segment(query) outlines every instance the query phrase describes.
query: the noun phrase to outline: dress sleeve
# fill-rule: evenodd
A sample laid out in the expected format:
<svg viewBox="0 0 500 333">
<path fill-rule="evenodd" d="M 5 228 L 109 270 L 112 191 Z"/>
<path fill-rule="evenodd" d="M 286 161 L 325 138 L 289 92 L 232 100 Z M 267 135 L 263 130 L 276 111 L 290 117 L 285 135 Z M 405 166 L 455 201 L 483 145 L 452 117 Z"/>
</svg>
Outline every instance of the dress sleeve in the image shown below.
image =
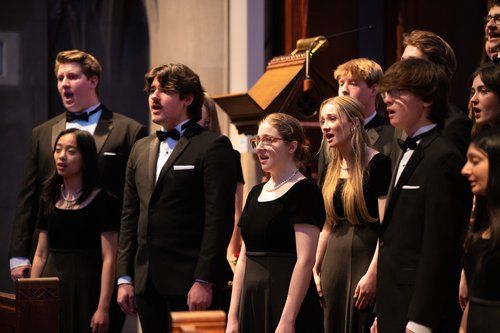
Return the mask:
<svg viewBox="0 0 500 333">
<path fill-rule="evenodd" d="M 371 162 L 370 173 L 370 180 L 376 197 L 386 196 L 388 192 L 392 174 L 391 169 L 391 159 L 383 154 L 378 154 L 373 157 L 373 161 Z"/>
<path fill-rule="evenodd" d="M 309 181 L 305 181 L 298 186 L 294 199 L 290 204 L 292 205 L 291 214 L 291 224 L 311 224 L 317 226 L 320 230 L 322 229 L 326 218 L 323 198 L 322 194 L 317 185 Z"/>
<path fill-rule="evenodd" d="M 102 198 L 98 207 L 101 207 L 99 214 L 103 217 L 100 224 L 100 232 L 115 231 L 119 231 L 120 227 L 121 207 L 120 207 L 118 199 L 114 196 L 106 192 L 102 192 L 105 190 L 101 190 L 102 194 Z"/>
<path fill-rule="evenodd" d="M 255 193 L 261 193 L 259 192 L 258 192 L 258 188 L 261 188 L 263 184 L 258 184 L 253 187 L 248 194 L 246 199 L 245 204 L 243 208 L 242 217 L 248 208 L 247 206 L 249 205 L 255 195 L 258 195 Z M 240 216 L 240 220 L 238 222 L 238 227 L 241 227 L 241 223 L 242 219 Z"/>
</svg>

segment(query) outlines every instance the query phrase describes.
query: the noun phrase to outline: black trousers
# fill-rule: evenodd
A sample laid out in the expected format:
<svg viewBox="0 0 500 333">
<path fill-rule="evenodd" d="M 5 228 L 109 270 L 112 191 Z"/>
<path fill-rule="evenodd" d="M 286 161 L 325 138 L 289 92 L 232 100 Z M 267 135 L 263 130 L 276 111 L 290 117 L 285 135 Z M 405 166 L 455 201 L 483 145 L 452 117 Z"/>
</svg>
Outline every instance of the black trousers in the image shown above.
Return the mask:
<svg viewBox="0 0 500 333">
<path fill-rule="evenodd" d="M 156 332 L 160 333 L 165 332 L 171 332 L 171 320 L 170 311 L 188 311 L 187 298 L 186 296 L 162 296 L 156 289 L 150 278 L 148 277 L 146 285 L 146 289 L 144 295 L 136 295 L 136 300 L 138 312 L 143 333 L 152 333 Z"/>
<path fill-rule="evenodd" d="M 143 333 L 158 332 L 171 332 L 172 323 L 170 313 L 172 311 L 190 311 L 187 302 L 187 295 L 173 296 L 163 296 L 157 291 L 152 281 L 148 276 L 145 293 L 141 295 L 136 295 L 136 299 L 137 307 Z M 211 305 L 208 310 L 224 310 L 227 314 L 228 306 L 228 302 L 230 299 L 230 290 L 221 290 L 213 288 Z"/>
</svg>

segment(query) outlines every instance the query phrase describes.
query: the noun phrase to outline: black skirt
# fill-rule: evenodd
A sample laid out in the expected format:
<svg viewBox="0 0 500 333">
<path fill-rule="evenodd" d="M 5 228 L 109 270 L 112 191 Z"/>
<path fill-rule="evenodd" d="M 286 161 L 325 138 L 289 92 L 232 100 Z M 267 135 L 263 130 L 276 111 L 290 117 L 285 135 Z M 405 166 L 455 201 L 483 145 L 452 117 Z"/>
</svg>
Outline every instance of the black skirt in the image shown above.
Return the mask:
<svg viewBox="0 0 500 333">
<path fill-rule="evenodd" d="M 496 333 L 500 332 L 500 301 L 492 301 L 471 297 L 469 301 L 469 306 L 467 322 L 467 333 Z"/>
<path fill-rule="evenodd" d="M 265 332 L 274 333 L 281 317 L 286 300 L 291 277 L 296 261 L 295 255 L 283 253 L 259 252 L 247 252 L 247 257 L 244 280 L 240 301 L 239 322 L 239 331 L 243 333 Z M 295 326 L 295 332 L 323 332 L 323 317 L 318 295 L 312 277 L 309 287 L 296 319 Z"/>
</svg>

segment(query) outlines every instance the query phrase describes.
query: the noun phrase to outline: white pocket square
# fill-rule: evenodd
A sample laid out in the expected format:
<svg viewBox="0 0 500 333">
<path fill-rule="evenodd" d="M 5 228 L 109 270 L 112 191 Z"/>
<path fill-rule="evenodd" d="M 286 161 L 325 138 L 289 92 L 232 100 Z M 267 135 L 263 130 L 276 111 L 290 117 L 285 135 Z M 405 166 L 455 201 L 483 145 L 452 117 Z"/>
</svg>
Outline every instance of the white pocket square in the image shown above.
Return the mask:
<svg viewBox="0 0 500 333">
<path fill-rule="evenodd" d="M 402 189 L 407 189 L 411 190 L 420 189 L 420 186 L 404 185 L 403 184 Z"/>
<path fill-rule="evenodd" d="M 195 169 L 195 166 L 193 165 L 174 165 L 173 168 L 173 170 L 190 170 Z"/>
<path fill-rule="evenodd" d="M 116 153 L 112 152 L 104 152 L 103 155 L 108 156 L 113 156 L 118 155 Z"/>
</svg>

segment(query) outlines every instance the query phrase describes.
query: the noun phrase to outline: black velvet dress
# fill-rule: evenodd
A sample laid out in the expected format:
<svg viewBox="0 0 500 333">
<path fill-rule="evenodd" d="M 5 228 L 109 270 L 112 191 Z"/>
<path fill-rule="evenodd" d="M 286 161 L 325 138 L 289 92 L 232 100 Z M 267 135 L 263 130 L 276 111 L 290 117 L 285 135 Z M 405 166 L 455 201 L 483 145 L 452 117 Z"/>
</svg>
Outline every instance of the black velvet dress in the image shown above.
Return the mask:
<svg viewBox="0 0 500 333">
<path fill-rule="evenodd" d="M 485 239 L 478 239 L 464 256 L 464 268 L 466 275 L 468 285 L 469 299 L 469 309 L 467 321 L 467 332 L 470 333 L 496 333 L 500 332 L 500 249 L 489 251 L 488 246 L 489 240 Z"/>
<path fill-rule="evenodd" d="M 105 192 L 101 190 L 89 204 L 82 209 L 68 210 L 55 208 L 54 212 L 48 215 L 42 215 L 39 221 L 39 229 L 48 231 L 49 245 L 49 251 L 46 264 L 42 273 L 42 277 L 58 277 L 60 281 L 60 332 L 91 332 L 90 323 L 93 315 L 97 309 L 101 287 L 102 258 L 100 233 L 108 231 L 118 231 L 120 218 L 117 207 L 118 201 Z"/>
<path fill-rule="evenodd" d="M 362 310 L 356 309 L 354 295 L 357 284 L 367 271 L 374 254 L 379 234 L 380 221 L 370 222 L 364 222 L 356 226 L 345 219 L 335 225 L 328 239 L 321 269 L 321 284 L 324 300 L 325 332 L 346 333 L 369 332 L 374 319 L 373 306 L 369 306 Z M 372 157 L 364 174 L 364 184 L 363 189 L 366 206 L 371 216 L 378 219 L 379 214 L 378 207 L 378 197 L 387 195 L 391 174 L 391 159 L 379 153 Z M 337 186 L 334 198 L 335 210 L 338 216 L 344 216 L 344 209 L 341 197 L 341 190 L 345 183 L 345 179 L 341 179 Z"/>
<path fill-rule="evenodd" d="M 291 277 L 296 261 L 296 249 L 294 224 L 311 224 L 321 229 L 325 219 L 324 206 L 321 192 L 313 182 L 304 179 L 298 182 L 281 197 L 271 201 L 261 202 L 257 200 L 263 188 L 263 184 L 255 186 L 249 194 L 239 224 L 246 247 L 247 260 L 240 302 L 239 323 L 239 332 L 258 333 L 274 332 L 279 322 L 286 300 Z M 314 283 L 311 275 L 311 281 L 295 323 L 295 332 L 322 332 L 322 312 Z"/>
</svg>

